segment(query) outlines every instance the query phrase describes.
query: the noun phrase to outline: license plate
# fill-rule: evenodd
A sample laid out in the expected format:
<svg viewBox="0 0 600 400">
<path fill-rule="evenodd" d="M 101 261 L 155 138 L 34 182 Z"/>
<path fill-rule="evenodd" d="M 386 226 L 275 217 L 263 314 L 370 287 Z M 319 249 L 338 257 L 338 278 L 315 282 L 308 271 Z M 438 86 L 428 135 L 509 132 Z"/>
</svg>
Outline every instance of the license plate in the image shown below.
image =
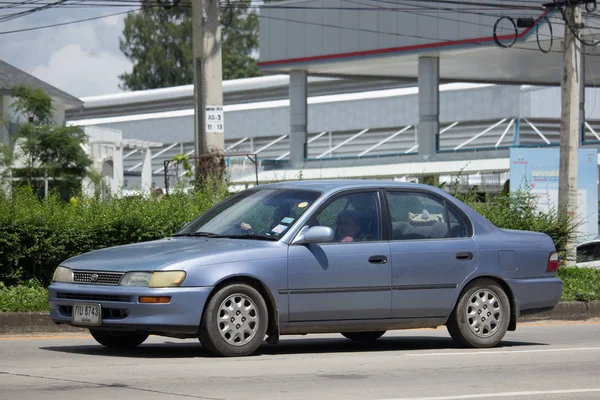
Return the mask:
<svg viewBox="0 0 600 400">
<path fill-rule="evenodd" d="M 100 325 L 101 321 L 101 306 L 98 304 L 85 304 L 80 303 L 73 305 L 72 320 L 74 323 L 86 325 Z"/>
</svg>

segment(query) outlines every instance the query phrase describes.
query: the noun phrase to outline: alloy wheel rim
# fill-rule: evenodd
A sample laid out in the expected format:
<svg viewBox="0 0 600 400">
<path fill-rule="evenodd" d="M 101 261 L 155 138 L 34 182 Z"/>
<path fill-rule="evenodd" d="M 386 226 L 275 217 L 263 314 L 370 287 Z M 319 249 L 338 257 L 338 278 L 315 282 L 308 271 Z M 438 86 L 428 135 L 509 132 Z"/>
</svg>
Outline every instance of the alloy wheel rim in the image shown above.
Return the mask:
<svg viewBox="0 0 600 400">
<path fill-rule="evenodd" d="M 255 303 L 248 295 L 237 293 L 229 296 L 221 303 L 218 309 L 217 321 L 217 325 L 220 336 L 229 344 L 237 347 L 245 345 L 253 339 L 258 331 L 259 317 L 257 307 Z"/>
<path fill-rule="evenodd" d="M 482 289 L 473 293 L 470 297 L 465 309 L 465 315 L 467 324 L 471 332 L 477 336 L 483 338 L 488 338 L 494 335 L 499 329 L 503 319 L 504 314 L 501 302 L 497 295 L 493 290 L 487 289 Z"/>
</svg>

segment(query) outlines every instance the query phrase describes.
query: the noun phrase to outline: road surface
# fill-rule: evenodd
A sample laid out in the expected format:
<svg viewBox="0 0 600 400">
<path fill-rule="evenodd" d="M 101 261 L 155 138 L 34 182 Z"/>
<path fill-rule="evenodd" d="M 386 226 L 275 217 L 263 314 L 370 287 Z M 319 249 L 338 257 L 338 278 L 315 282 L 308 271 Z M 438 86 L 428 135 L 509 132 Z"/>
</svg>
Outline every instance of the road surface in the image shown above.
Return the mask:
<svg viewBox="0 0 600 400">
<path fill-rule="evenodd" d="M 595 322 L 551 323 L 520 325 L 516 332 L 509 332 L 500 348 L 481 350 L 457 348 L 445 329 L 389 332 L 377 342 L 366 344 L 353 343 L 339 335 L 284 336 L 279 345 L 264 345 L 257 356 L 232 359 L 215 358 L 208 355 L 197 341 L 152 337 L 135 351 L 112 351 L 99 345 L 89 336 L 80 334 L 40 336 L 0 337 L 0 400 L 103 399 L 262 399 L 329 399 L 417 400 L 488 399 L 600 399 L 600 320 Z"/>
</svg>

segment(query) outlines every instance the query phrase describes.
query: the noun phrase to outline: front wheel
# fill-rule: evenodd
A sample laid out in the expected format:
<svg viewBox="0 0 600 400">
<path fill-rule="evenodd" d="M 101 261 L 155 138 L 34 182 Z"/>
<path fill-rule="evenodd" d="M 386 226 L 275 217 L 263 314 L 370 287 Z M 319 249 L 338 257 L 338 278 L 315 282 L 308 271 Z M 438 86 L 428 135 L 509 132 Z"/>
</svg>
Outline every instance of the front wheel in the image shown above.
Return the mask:
<svg viewBox="0 0 600 400">
<path fill-rule="evenodd" d="M 374 331 L 370 332 L 342 332 L 341 334 L 345 337 L 351 340 L 358 341 L 374 341 L 378 339 L 385 334 L 386 331 Z"/>
<path fill-rule="evenodd" d="M 109 348 L 122 349 L 131 349 L 136 347 L 143 343 L 149 336 L 147 333 L 138 333 L 110 331 L 104 330 L 90 329 L 90 332 L 93 338 L 100 344 Z"/>
<path fill-rule="evenodd" d="M 199 339 L 202 345 L 211 353 L 221 356 L 247 356 L 253 354 L 261 344 L 266 334 L 268 319 L 268 310 L 264 299 L 257 290 L 247 284 L 232 284 L 221 289 L 208 301 L 203 314 L 199 332 Z"/>
<path fill-rule="evenodd" d="M 493 280 L 487 279 L 480 279 L 469 284 L 465 289 L 447 323 L 447 328 L 452 338 L 463 346 L 478 348 L 487 348 L 496 346 L 503 338 L 507 331 L 511 315 L 510 302 L 503 288 Z"/>
</svg>

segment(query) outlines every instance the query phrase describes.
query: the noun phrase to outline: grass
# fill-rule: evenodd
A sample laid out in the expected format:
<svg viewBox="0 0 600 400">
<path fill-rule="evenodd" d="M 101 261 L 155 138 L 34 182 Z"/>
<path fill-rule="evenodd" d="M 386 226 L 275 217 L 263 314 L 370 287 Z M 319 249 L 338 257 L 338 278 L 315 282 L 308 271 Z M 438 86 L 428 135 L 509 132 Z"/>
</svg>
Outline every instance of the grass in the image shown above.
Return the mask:
<svg viewBox="0 0 600 400">
<path fill-rule="evenodd" d="M 587 302 L 595 300 L 600 300 L 600 269 L 588 268 L 562 267 L 558 271 L 558 276 L 564 283 L 562 299 L 564 301 L 583 301 Z"/>
</svg>

